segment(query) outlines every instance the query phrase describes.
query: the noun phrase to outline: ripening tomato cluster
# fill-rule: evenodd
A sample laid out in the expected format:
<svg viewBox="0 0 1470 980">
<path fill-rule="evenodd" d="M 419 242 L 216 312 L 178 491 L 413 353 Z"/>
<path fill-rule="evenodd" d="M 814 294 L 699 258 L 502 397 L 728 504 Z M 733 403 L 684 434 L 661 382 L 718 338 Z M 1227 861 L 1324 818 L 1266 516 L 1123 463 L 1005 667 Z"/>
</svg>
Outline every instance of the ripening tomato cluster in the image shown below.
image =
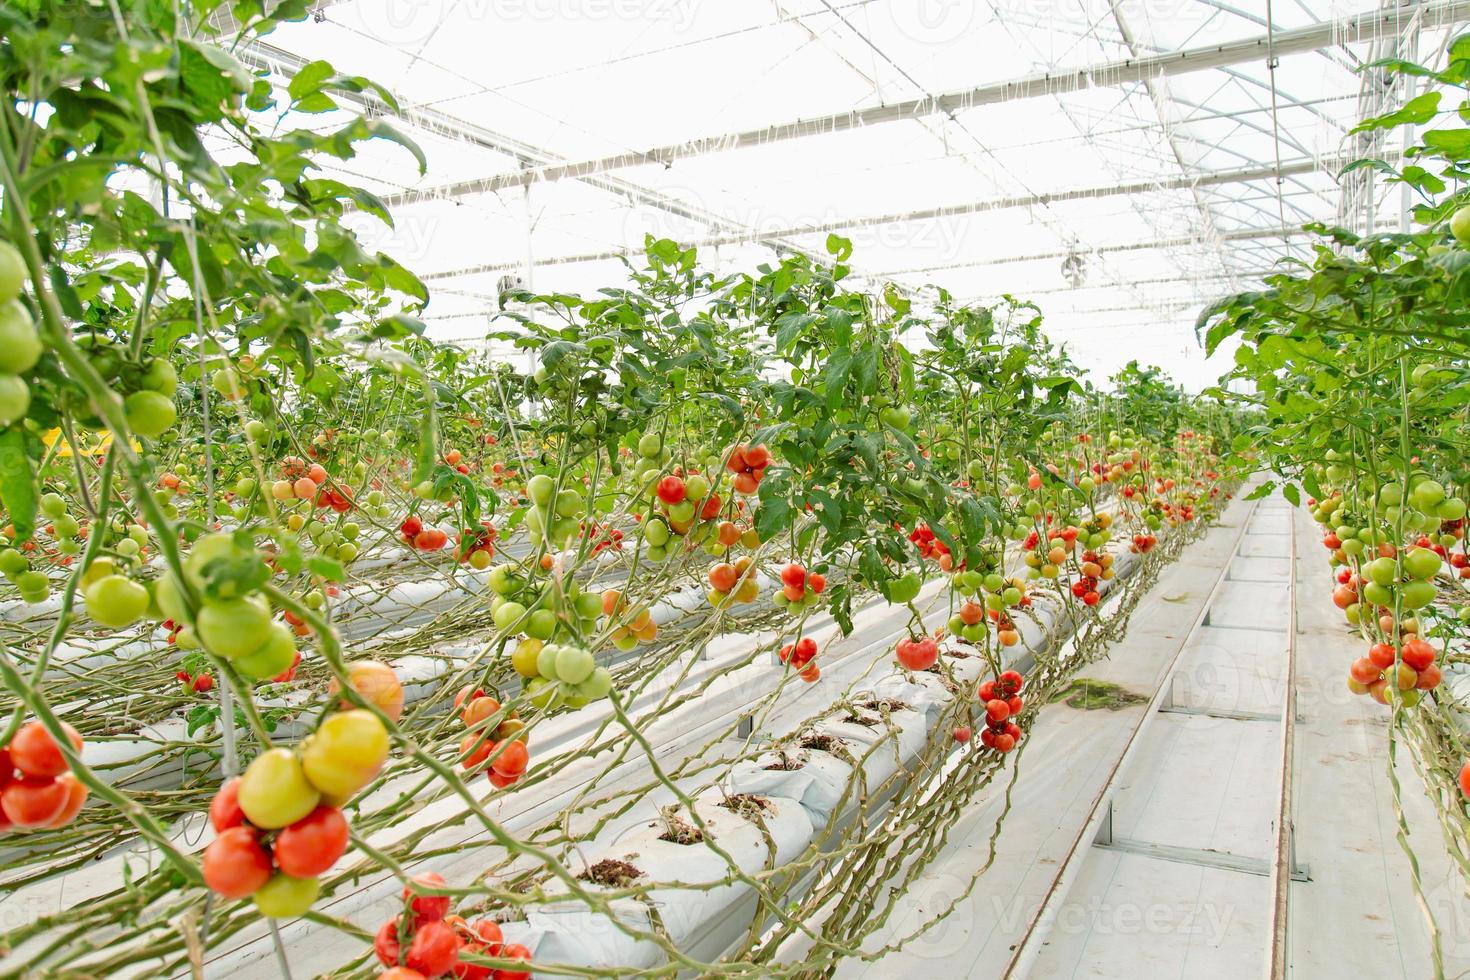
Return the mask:
<svg viewBox="0 0 1470 980">
<path fill-rule="evenodd" d="M 481 918 L 471 923 L 460 916 L 448 914 L 450 898 L 443 895 L 421 895 L 411 886 L 403 889 L 404 913 L 385 922 L 374 938 L 374 953 L 387 970 L 379 975 L 379 980 L 422 980 L 451 975 L 460 980 L 529 980 L 532 971 L 509 968 L 495 968 L 460 958 L 464 954 L 530 963 L 531 951 L 522 944 L 506 943 L 499 923 L 490 918 Z M 413 877 L 413 884 L 433 889 L 444 889 L 448 883 L 439 874 L 431 872 Z"/>
<path fill-rule="evenodd" d="M 980 741 L 986 748 L 993 748 L 1002 753 L 1011 751 L 1024 734 L 1012 719 L 1019 717 L 1025 705 L 1019 694 L 1024 685 L 1024 679 L 1020 673 L 1014 670 L 1007 670 L 994 679 L 986 681 L 979 685 L 977 696 L 986 709 L 985 725 L 980 734 Z"/>
<path fill-rule="evenodd" d="M 809 683 L 815 682 L 820 676 L 820 668 L 814 662 L 818 649 L 816 641 L 810 637 L 803 637 L 793 644 L 788 643 L 781 648 L 779 656 L 782 663 L 788 663 L 798 672 L 801 679 Z"/>
<path fill-rule="evenodd" d="M 461 720 L 469 730 L 460 745 L 461 764 L 466 771 L 486 770 L 492 784 L 501 789 L 516 784 L 529 766 L 529 754 L 526 744 L 525 725 L 513 708 L 490 730 L 486 723 L 503 712 L 501 703 L 480 688 L 473 688 L 467 685 L 457 693 L 454 707 L 460 711 Z"/>
<path fill-rule="evenodd" d="M 781 572 L 782 590 L 774 597 L 775 605 L 796 614 L 819 603 L 818 597 L 824 592 L 826 585 L 825 574 L 809 572 L 800 564 L 794 562 L 787 565 Z"/>
<path fill-rule="evenodd" d="M 938 643 L 933 637 L 922 636 L 917 638 L 911 637 L 903 637 L 898 641 L 895 652 L 897 661 L 905 668 L 912 671 L 924 671 L 936 664 L 938 657 Z"/>
<path fill-rule="evenodd" d="M 206 885 L 221 897 L 232 900 L 253 897 L 258 910 L 266 916 L 292 916 L 301 914 L 315 901 L 319 890 L 318 877 L 330 869 L 348 848 L 350 828 L 339 807 L 319 802 L 305 815 L 278 828 L 262 828 L 252 823 L 241 803 L 242 776 L 226 781 L 210 803 L 209 820 L 217 835 L 203 853 L 202 869 Z M 265 814 L 268 808 L 261 805 L 259 787 L 251 787 L 252 813 Z"/>
<path fill-rule="evenodd" d="M 399 535 L 407 545 L 417 550 L 431 552 L 442 549 L 448 542 L 448 534 L 438 527 L 424 525 L 421 519 L 416 515 L 410 515 L 399 525 Z"/>
<path fill-rule="evenodd" d="M 626 652 L 636 647 L 639 642 L 653 642 L 658 636 L 658 627 L 647 607 L 640 607 L 635 611 L 630 611 L 620 590 L 608 589 L 601 594 L 601 606 L 603 614 L 611 620 L 620 620 L 610 634 L 616 648 Z"/>
<path fill-rule="evenodd" d="M 921 557 L 936 561 L 942 570 L 947 571 L 953 570 L 953 559 L 948 548 L 943 542 L 938 540 L 933 530 L 926 524 L 921 523 L 908 535 L 909 539 L 916 547 Z"/>
<path fill-rule="evenodd" d="M 1386 704 L 1393 698 L 1411 707 L 1419 702 L 1423 691 L 1435 689 L 1441 683 L 1442 673 L 1436 662 L 1436 652 L 1432 644 L 1407 629 L 1411 625 L 1418 627 L 1412 619 L 1404 622 L 1404 639 L 1399 650 L 1391 642 L 1379 642 L 1371 646 L 1366 656 L 1354 661 L 1349 670 L 1348 687 L 1354 694 L 1370 696 L 1380 704 Z"/>
<path fill-rule="evenodd" d="M 498 535 L 498 530 L 487 520 L 483 520 L 479 528 L 465 528 L 459 533 L 457 541 L 457 560 L 462 564 L 467 563 L 477 570 L 483 570 L 489 567 L 495 553 L 494 542 Z"/>
<path fill-rule="evenodd" d="M 624 532 L 620 529 L 591 520 L 590 524 L 584 521 L 583 529 L 592 545 L 590 556 L 595 557 L 605 550 L 622 550 L 624 546 Z"/>
<path fill-rule="evenodd" d="M 759 588 L 753 559 L 748 556 L 741 556 L 732 563 L 722 562 L 711 567 L 707 575 L 710 588 L 707 593 L 708 603 L 718 608 L 728 606 L 735 602 L 746 603 L 754 601 L 759 595 Z"/>
<path fill-rule="evenodd" d="M 1130 550 L 1134 553 L 1147 553 L 1153 549 L 1157 544 L 1157 536 L 1151 534 L 1138 534 L 1134 535 Z"/>
<path fill-rule="evenodd" d="M 350 489 L 344 487 L 334 488 L 323 492 L 321 488 L 327 484 L 329 476 L 325 468 L 317 463 L 308 464 L 299 457 L 289 456 L 281 460 L 281 478 L 271 485 L 271 494 L 277 501 L 310 500 L 318 507 L 330 507 L 340 513 L 351 509 Z"/>
<path fill-rule="evenodd" d="M 745 495 L 752 495 L 756 493 L 765 471 L 771 460 L 771 455 L 766 445 L 757 445 L 753 446 L 742 444 L 734 447 L 726 461 L 726 467 L 734 476 L 732 483 L 735 492 Z"/>
<path fill-rule="evenodd" d="M 388 731 L 375 714 L 356 708 L 330 714 L 298 748 L 271 747 L 253 760 L 242 775 L 222 786 L 210 806 L 210 818 L 218 834 L 204 854 L 205 884 L 225 898 L 251 897 L 260 913 L 268 917 L 297 917 L 310 908 L 319 894 L 319 875 L 331 867 L 346 849 L 349 828 L 339 809 L 379 773 L 390 749 Z M 371 699 L 383 692 L 358 692 Z"/>
<path fill-rule="evenodd" d="M 214 688 L 214 677 L 210 672 L 203 671 L 196 675 L 192 675 L 188 670 L 178 670 L 175 675 L 177 680 L 181 682 L 186 693 L 206 693 Z"/>
<path fill-rule="evenodd" d="M 71 773 L 59 744 L 41 721 L 33 720 L 21 726 L 8 745 L 0 749 L 0 831 L 65 827 L 76 817 L 88 795 L 88 788 Z M 63 722 L 61 726 L 76 752 L 80 752 L 85 744 L 82 736 L 71 726 Z"/>
</svg>

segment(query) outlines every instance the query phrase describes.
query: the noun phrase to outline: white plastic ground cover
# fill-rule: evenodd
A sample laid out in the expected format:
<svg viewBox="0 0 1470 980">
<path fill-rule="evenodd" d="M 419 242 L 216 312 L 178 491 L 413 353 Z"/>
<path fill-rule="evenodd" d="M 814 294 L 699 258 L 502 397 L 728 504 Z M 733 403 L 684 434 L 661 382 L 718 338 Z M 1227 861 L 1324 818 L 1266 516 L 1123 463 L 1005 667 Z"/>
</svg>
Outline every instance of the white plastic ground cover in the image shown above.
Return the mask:
<svg viewBox="0 0 1470 980">
<path fill-rule="evenodd" d="M 936 675 L 895 670 L 883 675 L 800 731 L 837 738 L 843 744 L 840 754 L 812 748 L 768 753 L 734 764 L 720 786 L 725 795 L 756 795 L 786 806 L 795 804 L 810 822 L 809 844 L 828 828 L 851 819 L 861 804 L 853 784 L 854 766 L 842 758 L 845 754 L 862 766 L 862 785 L 868 792 L 884 784 L 901 769 L 910 770 L 924 751 L 942 709 L 954 696 Z M 606 916 L 574 900 L 527 914 L 526 921 L 505 924 L 507 938 L 527 945 L 536 961 L 593 968 L 648 969 L 664 963 L 658 946 L 629 935 Z M 603 860 L 627 861 L 654 881 L 672 880 L 686 884 L 724 882 L 728 871 L 722 858 L 697 844 L 676 845 L 636 835 L 592 852 L 587 869 Z M 681 950 L 680 936 L 700 936 L 712 922 L 721 921 L 729 932 L 728 910 L 738 906 L 750 911 L 750 887 L 740 881 L 705 892 L 694 889 L 653 889 L 648 893 L 661 921 Z M 1060 649 L 1079 624 L 1054 603 L 1037 604 L 1032 630 L 1040 634 L 1040 650 Z M 627 899 L 612 906 L 617 919 L 628 930 L 650 932 L 652 925 L 646 903 Z M 1126 552 L 1115 559 L 1115 577 L 1100 584 L 1100 593 L 1113 590 L 1139 567 L 1138 556 Z M 858 710 L 860 716 L 880 719 L 872 726 L 847 721 L 850 702 L 889 701 L 904 706 Z M 955 663 L 955 674 L 972 684 L 984 669 L 984 659 L 970 656 Z M 707 865 L 706 879 L 694 876 Z M 681 925 L 691 922 L 698 926 L 685 930 Z M 681 926 L 676 934 L 671 921 Z"/>
</svg>

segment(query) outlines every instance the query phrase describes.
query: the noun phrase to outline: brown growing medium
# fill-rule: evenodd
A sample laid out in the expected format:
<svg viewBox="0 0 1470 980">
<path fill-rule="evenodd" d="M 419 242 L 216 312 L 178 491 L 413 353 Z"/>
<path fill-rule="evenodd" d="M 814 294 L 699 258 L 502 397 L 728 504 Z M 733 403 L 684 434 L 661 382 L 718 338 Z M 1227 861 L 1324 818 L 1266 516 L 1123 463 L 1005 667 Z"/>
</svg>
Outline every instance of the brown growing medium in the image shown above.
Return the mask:
<svg viewBox="0 0 1470 980">
<path fill-rule="evenodd" d="M 838 737 L 823 733 L 812 733 L 803 738 L 799 744 L 801 748 L 831 753 L 838 748 L 846 748 L 846 743 Z"/>
<path fill-rule="evenodd" d="M 773 813 L 775 809 L 774 805 L 765 797 L 754 794 L 731 794 L 722 800 L 718 805 L 748 820 L 756 820 L 763 816 Z"/>
<path fill-rule="evenodd" d="M 594 864 L 576 877 L 582 880 L 607 887 L 626 888 L 645 874 L 630 862 L 614 859 L 604 859 Z"/>
<path fill-rule="evenodd" d="M 702 842 L 705 837 L 704 832 L 687 821 L 679 815 L 674 807 L 665 807 L 661 813 L 665 827 L 665 831 L 658 840 L 684 845 L 690 845 Z"/>
<path fill-rule="evenodd" d="M 777 760 L 763 767 L 766 771 L 795 771 L 804 767 L 805 759 L 798 755 L 789 754 L 784 750 L 778 750 L 778 756 Z"/>
</svg>

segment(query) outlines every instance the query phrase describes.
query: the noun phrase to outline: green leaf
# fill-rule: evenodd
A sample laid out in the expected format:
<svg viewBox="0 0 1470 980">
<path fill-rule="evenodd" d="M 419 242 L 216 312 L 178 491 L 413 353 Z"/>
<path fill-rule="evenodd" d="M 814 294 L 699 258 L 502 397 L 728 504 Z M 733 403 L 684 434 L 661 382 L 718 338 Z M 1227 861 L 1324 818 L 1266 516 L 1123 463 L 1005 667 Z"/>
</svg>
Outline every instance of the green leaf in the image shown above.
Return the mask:
<svg viewBox="0 0 1470 980">
<path fill-rule="evenodd" d="M 1374 129 L 1390 128 L 1405 124 L 1422 125 L 1433 119 L 1437 113 L 1441 95 L 1440 91 L 1428 91 L 1410 100 L 1396 111 L 1380 116 L 1367 118 L 1357 125 L 1350 133 L 1357 133 Z"/>
<path fill-rule="evenodd" d="M 333 582 L 341 582 L 345 580 L 345 569 L 339 561 L 318 555 L 310 558 L 308 562 L 308 567 L 312 574 Z"/>
<path fill-rule="evenodd" d="M 853 245 L 851 241 L 834 233 L 829 233 L 826 242 L 826 250 L 839 262 L 844 262 L 851 257 L 853 250 Z"/>
<path fill-rule="evenodd" d="M 1282 486 L 1283 496 L 1294 506 L 1300 506 L 1301 500 L 1298 488 L 1294 483 L 1287 483 Z"/>
<path fill-rule="evenodd" d="M 29 540 L 34 532 L 38 493 L 33 460 L 26 451 L 24 430 L 13 427 L 0 434 L 0 501 L 4 504 L 15 532 L 13 543 L 19 545 Z"/>
</svg>

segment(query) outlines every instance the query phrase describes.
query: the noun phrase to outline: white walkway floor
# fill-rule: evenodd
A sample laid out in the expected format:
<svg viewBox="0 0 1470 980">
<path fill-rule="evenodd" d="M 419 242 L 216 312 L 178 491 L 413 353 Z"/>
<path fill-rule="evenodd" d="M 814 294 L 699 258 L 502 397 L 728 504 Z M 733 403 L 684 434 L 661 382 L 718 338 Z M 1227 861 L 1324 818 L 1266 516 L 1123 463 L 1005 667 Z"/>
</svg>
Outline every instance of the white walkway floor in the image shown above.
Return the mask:
<svg viewBox="0 0 1470 980">
<path fill-rule="evenodd" d="M 1120 685 L 1147 700 L 1161 690 L 1156 711 L 1143 702 L 1112 710 L 1079 710 L 1060 703 L 1045 708 L 1024 758 L 994 865 L 945 921 L 900 952 L 871 963 L 847 962 L 837 972 L 843 978 L 992 977 L 1240 978 L 1265 976 L 1272 903 L 1268 876 L 1281 783 L 1281 715 L 1290 612 L 1292 535 L 1297 537 L 1297 716 L 1293 773 L 1296 862 L 1288 913 L 1289 973 L 1298 978 L 1433 977 L 1426 928 L 1410 887 L 1409 866 L 1396 841 L 1386 750 L 1386 710 L 1344 688 L 1347 666 L 1360 652 L 1330 600 L 1329 573 L 1316 530 L 1305 513 L 1273 497 L 1253 505 L 1239 500 L 1189 556 L 1168 570 L 1138 610 L 1125 641 L 1086 675 Z M 1439 841 L 1439 828 L 1405 751 L 1397 765 L 1405 811 L 1431 906 L 1439 919 L 1448 977 L 1470 972 L 1470 902 Z M 963 892 L 985 860 L 999 805 L 978 799 L 951 836 L 952 842 L 900 904 L 871 948 L 912 930 Z"/>
</svg>

